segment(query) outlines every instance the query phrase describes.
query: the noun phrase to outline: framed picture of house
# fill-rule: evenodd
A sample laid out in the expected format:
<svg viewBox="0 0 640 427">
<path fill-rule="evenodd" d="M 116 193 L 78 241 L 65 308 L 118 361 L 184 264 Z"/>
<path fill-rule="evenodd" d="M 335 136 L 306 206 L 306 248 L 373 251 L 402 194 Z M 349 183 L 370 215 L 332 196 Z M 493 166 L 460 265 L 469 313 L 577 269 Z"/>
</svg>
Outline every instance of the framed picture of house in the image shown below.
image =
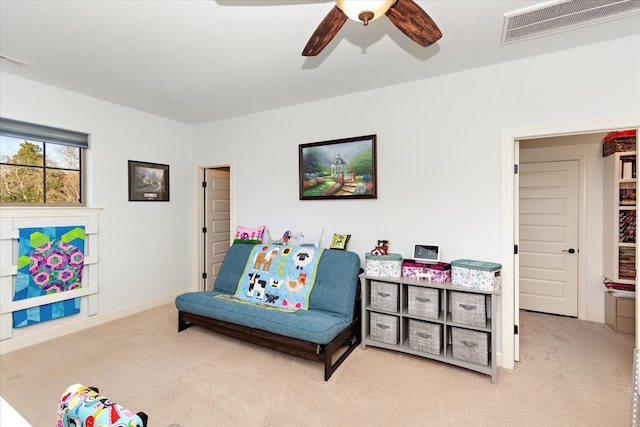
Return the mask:
<svg viewBox="0 0 640 427">
<path fill-rule="evenodd" d="M 128 163 L 128 201 L 169 201 L 169 165 L 129 160 Z"/>
<path fill-rule="evenodd" d="M 327 199 L 352 199 L 377 198 L 376 159 L 376 134 L 358 137 L 311 143 L 299 145 L 299 200 Z"/>
</svg>

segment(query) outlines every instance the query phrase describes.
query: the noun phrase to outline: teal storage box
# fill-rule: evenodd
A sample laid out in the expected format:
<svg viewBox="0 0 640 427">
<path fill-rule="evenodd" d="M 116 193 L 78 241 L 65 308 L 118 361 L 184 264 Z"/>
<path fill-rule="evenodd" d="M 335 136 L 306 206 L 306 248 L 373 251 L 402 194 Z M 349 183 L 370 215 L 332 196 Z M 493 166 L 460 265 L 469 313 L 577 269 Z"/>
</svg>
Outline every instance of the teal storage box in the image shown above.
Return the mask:
<svg viewBox="0 0 640 427">
<path fill-rule="evenodd" d="M 466 259 L 451 261 L 452 271 L 452 284 L 471 288 L 489 291 L 498 290 L 501 288 L 501 277 L 500 272 L 502 264 Z"/>
<path fill-rule="evenodd" d="M 387 255 L 378 256 L 370 254 L 365 254 L 366 275 L 370 276 L 389 277 L 401 277 L 402 269 L 402 255 L 391 253 Z"/>
</svg>

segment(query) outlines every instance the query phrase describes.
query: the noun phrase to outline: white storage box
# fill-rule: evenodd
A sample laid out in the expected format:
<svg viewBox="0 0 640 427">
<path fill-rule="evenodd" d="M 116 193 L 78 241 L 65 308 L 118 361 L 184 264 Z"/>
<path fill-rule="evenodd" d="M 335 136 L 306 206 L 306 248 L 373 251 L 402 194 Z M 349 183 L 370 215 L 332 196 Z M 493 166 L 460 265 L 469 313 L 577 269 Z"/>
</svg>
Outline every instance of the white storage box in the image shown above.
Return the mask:
<svg viewBox="0 0 640 427">
<path fill-rule="evenodd" d="M 370 339 L 390 344 L 397 345 L 398 343 L 398 330 L 399 318 L 396 316 L 382 314 L 374 312 L 370 312 L 370 322 L 369 327 Z"/>
<path fill-rule="evenodd" d="M 402 256 L 399 254 L 390 254 L 382 256 L 378 256 L 369 254 L 365 254 L 366 275 L 370 276 L 389 277 L 401 277 L 402 269 Z"/>
<path fill-rule="evenodd" d="M 460 360 L 484 366 L 487 366 L 489 361 L 489 334 L 485 332 L 470 330 L 462 328 L 451 327 L 452 339 L 452 353 L 454 358 Z"/>
<path fill-rule="evenodd" d="M 409 345 L 411 349 L 431 354 L 440 355 L 442 348 L 442 326 L 443 325 L 411 319 L 409 321 Z"/>
<path fill-rule="evenodd" d="M 452 268 L 452 283 L 471 288 L 489 291 L 501 289 L 501 277 L 500 272 L 501 268 L 501 264 L 466 259 L 456 260 L 451 262 Z"/>
<path fill-rule="evenodd" d="M 439 291 L 438 289 L 429 288 L 417 286 L 408 286 L 408 314 L 434 319 L 438 319 L 440 314 Z"/>
<path fill-rule="evenodd" d="M 478 327 L 486 327 L 487 312 L 485 303 L 486 299 L 484 294 L 478 294 L 450 291 L 451 309 L 451 318 L 453 322 Z"/>
<path fill-rule="evenodd" d="M 398 284 L 378 281 L 371 281 L 370 304 L 371 308 L 394 312 L 398 312 Z"/>
</svg>

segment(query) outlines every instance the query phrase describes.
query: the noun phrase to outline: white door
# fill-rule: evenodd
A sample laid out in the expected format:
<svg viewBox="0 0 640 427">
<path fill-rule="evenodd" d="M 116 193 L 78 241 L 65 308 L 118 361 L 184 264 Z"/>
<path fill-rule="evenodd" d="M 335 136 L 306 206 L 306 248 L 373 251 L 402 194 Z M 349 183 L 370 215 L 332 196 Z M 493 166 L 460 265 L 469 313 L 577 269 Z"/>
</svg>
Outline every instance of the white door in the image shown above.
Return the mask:
<svg viewBox="0 0 640 427">
<path fill-rule="evenodd" d="M 519 296 L 520 308 L 529 310 L 577 317 L 578 273 L 578 161 L 561 161 L 520 164 L 519 183 Z"/>
<path fill-rule="evenodd" d="M 205 176 L 204 199 L 205 239 L 205 290 L 212 290 L 223 260 L 230 246 L 230 174 L 228 170 L 214 169 L 205 169 Z"/>
</svg>

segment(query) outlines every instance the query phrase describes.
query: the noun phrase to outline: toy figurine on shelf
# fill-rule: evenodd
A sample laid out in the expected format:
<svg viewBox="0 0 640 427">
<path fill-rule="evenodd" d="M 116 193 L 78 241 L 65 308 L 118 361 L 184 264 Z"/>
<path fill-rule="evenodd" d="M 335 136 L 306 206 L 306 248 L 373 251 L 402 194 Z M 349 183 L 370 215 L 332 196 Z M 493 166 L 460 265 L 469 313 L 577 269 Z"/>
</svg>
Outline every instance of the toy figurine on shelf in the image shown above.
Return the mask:
<svg viewBox="0 0 640 427">
<path fill-rule="evenodd" d="M 377 256 L 381 256 L 388 255 L 390 240 L 377 240 L 377 245 L 369 252 L 373 255 Z"/>
</svg>

